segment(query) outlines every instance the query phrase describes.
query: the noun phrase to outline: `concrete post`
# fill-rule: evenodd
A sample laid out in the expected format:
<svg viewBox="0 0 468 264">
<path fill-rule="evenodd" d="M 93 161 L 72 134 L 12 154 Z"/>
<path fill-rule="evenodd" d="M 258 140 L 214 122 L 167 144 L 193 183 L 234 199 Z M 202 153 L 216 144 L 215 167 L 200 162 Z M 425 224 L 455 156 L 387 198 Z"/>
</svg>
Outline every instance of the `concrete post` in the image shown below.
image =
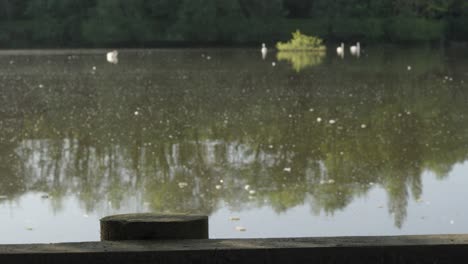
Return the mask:
<svg viewBox="0 0 468 264">
<path fill-rule="evenodd" d="M 179 239 L 208 239 L 208 217 L 201 215 L 187 215 L 183 214 L 173 215 L 162 215 L 147 213 L 143 214 L 128 214 L 108 216 L 100 219 L 101 235 L 101 241 L 137 240 L 156 240 Z"/>
</svg>

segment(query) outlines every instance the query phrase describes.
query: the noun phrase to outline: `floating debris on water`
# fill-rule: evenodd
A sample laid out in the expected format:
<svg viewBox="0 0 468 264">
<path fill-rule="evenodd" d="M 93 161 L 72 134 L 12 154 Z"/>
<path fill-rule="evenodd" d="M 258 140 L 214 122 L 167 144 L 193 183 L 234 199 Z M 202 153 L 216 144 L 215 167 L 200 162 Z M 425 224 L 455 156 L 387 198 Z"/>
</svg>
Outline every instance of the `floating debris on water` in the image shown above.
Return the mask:
<svg viewBox="0 0 468 264">
<path fill-rule="evenodd" d="M 412 68 L 409 64 L 407 67 L 408 72 L 409 71 L 413 70 L 412 69 Z"/>
<path fill-rule="evenodd" d="M 272 66 L 275 67 L 276 66 L 276 62 L 272 62 Z"/>
<path fill-rule="evenodd" d="M 179 188 L 184 188 L 188 186 L 188 183 L 184 182 L 179 182 L 178 184 Z"/>
<path fill-rule="evenodd" d="M 222 179 L 218 181 L 221 183 L 224 183 L 224 180 Z"/>
<path fill-rule="evenodd" d="M 221 185 L 217 185 L 214 187 L 218 190 L 219 190 L 223 187 Z"/>
<path fill-rule="evenodd" d="M 237 226 L 235 229 L 237 230 L 235 231 L 245 232 L 246 230 L 246 228 L 241 226 Z"/>
<path fill-rule="evenodd" d="M 250 185 L 245 185 L 244 188 L 245 190 L 249 190 L 250 189 Z"/>
<path fill-rule="evenodd" d="M 33 231 L 35 229 L 32 227 L 25 227 L 25 229 L 29 231 Z"/>
<path fill-rule="evenodd" d="M 96 71 L 97 67 L 95 66 L 93 66 L 92 69 L 94 71 Z"/>
<path fill-rule="evenodd" d="M 291 172 L 292 169 L 290 167 L 286 167 L 282 170 L 285 172 Z"/>
<path fill-rule="evenodd" d="M 38 88 L 39 87 L 40 88 L 44 88 L 44 85 L 43 84 L 39 84 Z"/>
<path fill-rule="evenodd" d="M 139 115 L 139 113 L 140 112 L 136 111 L 134 113 L 135 116 Z"/>
<path fill-rule="evenodd" d="M 317 122 L 321 122 L 322 120 L 322 118 L 318 117 L 317 120 Z"/>
<path fill-rule="evenodd" d="M 48 194 L 45 194 L 41 195 L 42 200 L 43 199 L 47 199 L 50 198 Z"/>
<path fill-rule="evenodd" d="M 331 179 L 329 180 L 328 181 L 329 184 L 334 184 L 335 182 L 335 180 Z"/>
<path fill-rule="evenodd" d="M 329 124 L 334 124 L 337 122 L 335 120 L 331 119 L 330 121 L 329 119 Z"/>
<path fill-rule="evenodd" d="M 240 219 L 240 217 L 229 217 L 229 220 L 232 221 L 239 221 Z"/>
<path fill-rule="evenodd" d="M 361 124 L 361 128 L 363 128 L 363 129 L 367 127 L 367 125 L 365 124 Z"/>
</svg>

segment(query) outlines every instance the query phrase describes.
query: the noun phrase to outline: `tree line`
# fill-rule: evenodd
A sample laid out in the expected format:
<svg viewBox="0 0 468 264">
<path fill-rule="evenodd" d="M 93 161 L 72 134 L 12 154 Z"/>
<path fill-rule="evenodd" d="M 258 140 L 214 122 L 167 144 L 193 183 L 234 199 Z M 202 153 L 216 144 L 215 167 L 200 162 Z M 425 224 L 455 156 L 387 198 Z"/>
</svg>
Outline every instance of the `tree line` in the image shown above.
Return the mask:
<svg viewBox="0 0 468 264">
<path fill-rule="evenodd" d="M 220 0 L 35 0 L 0 0 L 0 44 L 4 47 L 21 47 L 100 46 L 149 46 L 161 43 L 212 43 L 233 44 L 276 41 L 289 38 L 292 31 L 299 29 L 303 32 L 322 37 L 329 41 L 362 40 L 377 42 L 400 42 L 431 41 L 446 39 L 461 41 L 468 39 L 468 2 L 463 0 Z"/>
</svg>

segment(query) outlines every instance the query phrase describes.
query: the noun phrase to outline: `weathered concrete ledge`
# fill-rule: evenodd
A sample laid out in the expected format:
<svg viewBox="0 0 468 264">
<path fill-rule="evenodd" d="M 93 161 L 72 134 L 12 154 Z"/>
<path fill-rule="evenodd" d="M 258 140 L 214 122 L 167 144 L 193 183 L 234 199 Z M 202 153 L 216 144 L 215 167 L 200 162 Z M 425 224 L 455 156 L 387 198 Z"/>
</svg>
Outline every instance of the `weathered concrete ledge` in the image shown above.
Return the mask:
<svg viewBox="0 0 468 264">
<path fill-rule="evenodd" d="M 433 235 L 429 236 L 359 237 L 301 238 L 279 239 L 233 239 L 219 240 L 215 239 L 147 241 L 114 241 L 75 243 L 47 244 L 13 245 L 0 245 L 0 264 L 26 263 L 70 264 L 79 263 L 93 264 L 102 263 L 148 264 L 155 263 L 313 263 L 317 264 L 346 263 L 371 264 L 392 263 L 441 264 L 468 263 L 468 235 Z"/>
</svg>

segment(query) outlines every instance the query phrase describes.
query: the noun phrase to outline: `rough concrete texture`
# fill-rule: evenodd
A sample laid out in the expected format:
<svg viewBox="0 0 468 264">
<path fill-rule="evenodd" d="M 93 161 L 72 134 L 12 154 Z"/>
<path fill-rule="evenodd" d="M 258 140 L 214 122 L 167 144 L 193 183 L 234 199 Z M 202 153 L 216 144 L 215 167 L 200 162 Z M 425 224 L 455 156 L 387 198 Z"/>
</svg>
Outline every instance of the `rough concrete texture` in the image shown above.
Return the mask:
<svg viewBox="0 0 468 264">
<path fill-rule="evenodd" d="M 102 218 L 100 222 L 101 228 L 101 241 L 108 241 L 131 240 L 143 240 L 156 239 L 160 240 L 167 239 L 207 239 L 209 231 L 208 228 L 208 217 L 203 215 L 186 215 L 182 214 L 172 215 L 161 215 L 148 213 L 146 214 L 131 214 L 115 215 Z"/>
<path fill-rule="evenodd" d="M 306 263 L 327 264 L 336 263 L 349 264 L 353 263 L 364 264 L 407 264 L 411 263 L 420 264 L 445 264 L 468 263 L 468 235 L 446 235 L 442 236 L 413 236 L 391 237 L 353 237 L 319 238 L 263 239 L 192 240 L 138 241 L 99 242 L 25 245 L 0 245 L 0 264 L 19 263 L 65 263 L 69 264 L 80 263 L 92 264 L 97 263 L 129 263 L 133 264 L 170 263 Z"/>
</svg>

